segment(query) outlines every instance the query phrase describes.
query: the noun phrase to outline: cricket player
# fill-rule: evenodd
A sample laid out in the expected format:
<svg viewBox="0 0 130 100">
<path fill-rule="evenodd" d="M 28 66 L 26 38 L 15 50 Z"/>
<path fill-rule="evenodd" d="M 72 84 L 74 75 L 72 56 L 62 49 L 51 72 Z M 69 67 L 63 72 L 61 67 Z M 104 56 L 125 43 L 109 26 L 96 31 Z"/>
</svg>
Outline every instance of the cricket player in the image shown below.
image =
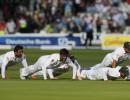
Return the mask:
<svg viewBox="0 0 130 100">
<path fill-rule="evenodd" d="M 125 61 L 129 59 L 130 59 L 130 42 L 125 42 L 123 47 L 121 47 L 117 49 L 112 52 L 107 54 L 102 61 L 102 62 L 94 66 L 93 69 L 97 69 L 103 67 L 109 67 L 114 68 Z"/>
<path fill-rule="evenodd" d="M 72 67 L 73 68 L 73 72 L 72 79 L 76 79 L 77 77 L 77 72 L 79 69 L 72 61 L 69 55 L 69 51 L 66 49 L 64 48 L 60 50 L 60 53 L 56 53 L 49 55 L 42 56 L 37 60 L 35 64 L 30 66 L 31 67 L 23 68 L 21 70 L 21 79 L 24 80 L 25 80 L 27 76 L 31 75 L 36 72 L 42 70 L 42 73 L 44 80 L 47 80 L 47 69 L 53 69 L 65 64 L 67 64 L 67 65 Z M 53 75 L 54 74 L 48 76 L 50 76 L 50 79 L 55 79 Z"/>
<path fill-rule="evenodd" d="M 61 74 L 68 72 L 70 68 L 71 67 L 67 64 L 63 64 L 57 68 L 51 69 L 47 69 L 47 73 L 48 77 L 50 77 L 54 76 L 56 80 L 57 79 L 59 79 L 55 76 L 63 75 Z M 79 76 L 81 67 L 80 65 L 74 56 L 70 55 L 69 56 L 70 60 L 71 58 L 72 63 L 74 63 L 74 64 L 77 68 L 77 76 Z M 39 71 L 31 75 L 31 78 L 35 80 L 36 78 L 37 80 L 37 76 L 42 76 L 42 71 Z"/>
<path fill-rule="evenodd" d="M 0 55 L 0 66 L 2 79 L 6 79 L 6 73 L 7 65 L 10 63 L 20 62 L 21 63 L 23 67 L 28 67 L 28 66 L 25 55 L 23 52 L 23 46 L 19 45 L 17 45 L 15 46 L 13 51 L 10 51 L 2 55 Z"/>
<path fill-rule="evenodd" d="M 47 69 L 47 74 L 48 78 L 50 78 L 54 76 L 54 79 L 58 79 L 57 76 L 61 75 L 66 72 L 68 72 L 70 68 L 67 64 L 64 64 L 60 66 L 61 67 L 51 69 Z M 31 78 L 35 80 L 35 78 L 36 80 L 38 76 L 42 76 L 43 74 L 42 70 L 39 71 L 31 75 Z"/>
<path fill-rule="evenodd" d="M 121 78 L 123 78 L 123 79 L 129 75 L 129 71 L 128 67 L 124 67 L 118 66 L 116 68 L 104 67 L 97 69 L 83 70 L 81 70 L 80 79 L 80 80 L 84 79 L 95 80 L 105 80 L 103 81 L 109 80 L 113 80 Z"/>
</svg>

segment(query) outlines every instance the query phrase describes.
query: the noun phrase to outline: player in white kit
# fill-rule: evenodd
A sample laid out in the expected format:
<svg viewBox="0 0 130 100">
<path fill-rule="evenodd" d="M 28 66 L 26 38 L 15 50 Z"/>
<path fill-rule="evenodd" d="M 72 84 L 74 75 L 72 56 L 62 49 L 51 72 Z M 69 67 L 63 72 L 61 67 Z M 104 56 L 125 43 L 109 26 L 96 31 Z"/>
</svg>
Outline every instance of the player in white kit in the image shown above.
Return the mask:
<svg viewBox="0 0 130 100">
<path fill-rule="evenodd" d="M 92 70 L 94 69 L 87 70 L 83 69 L 82 71 L 81 69 L 80 80 L 84 79 L 93 80 L 105 80 L 103 81 L 108 80 L 113 80 L 121 78 L 125 79 L 124 78 L 129 74 L 129 70 L 128 67 L 124 67 L 118 66 L 115 68 L 106 67 L 97 69 Z"/>
<path fill-rule="evenodd" d="M 102 61 L 102 62 L 94 66 L 93 69 L 96 69 L 104 67 L 109 67 L 114 68 L 125 61 L 129 59 L 130 59 L 130 42 L 125 42 L 123 47 L 121 47 L 117 49 L 112 52 L 107 54 Z"/>
<path fill-rule="evenodd" d="M 125 61 L 129 59 L 130 59 L 130 42 L 125 42 L 123 47 L 118 48 L 112 52 L 107 54 L 104 58 L 101 63 L 95 65 L 92 69 L 96 69 L 104 67 L 109 67 L 114 68 Z M 129 74 L 127 78 L 128 78 L 129 81 L 130 79 L 130 75 Z M 128 67 L 129 71 L 130 74 L 130 67 Z"/>
<path fill-rule="evenodd" d="M 16 45 L 13 51 L 10 51 L 2 55 L 0 55 L 0 66 L 2 79 L 6 79 L 6 73 L 7 65 L 12 62 L 15 63 L 16 62 L 20 62 L 21 63 L 23 67 L 28 67 L 28 66 L 25 55 L 24 56 L 23 50 L 23 46 L 17 45 Z"/>
<path fill-rule="evenodd" d="M 70 68 L 71 67 L 67 64 L 63 64 L 57 68 L 49 69 L 47 69 L 47 75 L 50 77 L 55 76 L 53 77 L 58 78 L 56 76 L 62 75 L 64 73 L 68 72 Z M 81 73 L 79 73 L 81 66 L 80 65 L 74 56 L 70 55 L 69 56 L 69 57 L 74 64 L 77 68 L 78 69 L 77 72 L 77 76 Z M 42 76 L 43 75 L 42 71 L 39 71 L 31 75 L 31 78 L 35 80 L 35 78 L 36 80 L 38 76 Z M 53 75 L 52 76 L 52 74 L 53 74 Z"/>
<path fill-rule="evenodd" d="M 53 69 L 61 66 L 65 64 L 66 64 L 72 67 L 73 68 L 73 72 L 72 79 L 76 79 L 77 77 L 77 72 L 79 68 L 77 68 L 77 67 L 72 61 L 69 56 L 69 51 L 65 49 L 61 49 L 60 52 L 61 53 L 57 53 L 49 55 L 41 56 L 36 62 L 36 63 L 27 68 L 22 68 L 21 71 L 21 79 L 24 79 L 22 80 L 26 79 L 27 76 L 32 75 L 32 74 L 41 70 L 42 70 L 42 74 L 44 78 L 45 81 L 47 78 L 47 73 L 50 74 L 48 73 L 47 69 Z M 54 79 L 54 78 L 53 74 L 49 75 L 50 77 L 50 79 Z"/>
<path fill-rule="evenodd" d="M 64 73 L 68 72 L 70 68 L 68 65 L 69 64 L 64 64 L 58 67 L 59 68 L 47 69 L 47 76 L 51 78 L 52 77 L 54 77 L 54 79 L 58 79 L 57 76 L 59 76 L 63 74 Z M 32 74 L 31 77 L 31 78 L 35 80 L 36 79 L 38 79 L 36 78 L 43 75 L 43 74 L 42 70 L 41 70 L 37 72 Z"/>
</svg>

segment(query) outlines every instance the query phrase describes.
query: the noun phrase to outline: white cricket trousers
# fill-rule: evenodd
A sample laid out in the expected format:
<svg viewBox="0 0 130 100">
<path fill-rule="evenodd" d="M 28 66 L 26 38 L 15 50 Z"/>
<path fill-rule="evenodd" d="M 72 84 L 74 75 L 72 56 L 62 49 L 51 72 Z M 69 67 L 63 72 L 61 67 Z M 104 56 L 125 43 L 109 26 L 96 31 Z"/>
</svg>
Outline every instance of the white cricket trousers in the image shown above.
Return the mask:
<svg viewBox="0 0 130 100">
<path fill-rule="evenodd" d="M 109 54 L 107 54 L 104 58 L 101 63 L 94 65 L 96 66 L 91 67 L 91 69 L 95 69 L 94 70 L 99 68 L 106 67 L 111 67 L 112 65 L 113 60 Z"/>
<path fill-rule="evenodd" d="M 47 67 L 47 56 L 43 56 L 39 58 L 34 65 L 30 65 L 29 67 L 23 68 L 22 69 L 22 73 L 21 71 L 22 76 L 27 76 L 32 74 L 43 69 L 43 67 Z"/>
</svg>

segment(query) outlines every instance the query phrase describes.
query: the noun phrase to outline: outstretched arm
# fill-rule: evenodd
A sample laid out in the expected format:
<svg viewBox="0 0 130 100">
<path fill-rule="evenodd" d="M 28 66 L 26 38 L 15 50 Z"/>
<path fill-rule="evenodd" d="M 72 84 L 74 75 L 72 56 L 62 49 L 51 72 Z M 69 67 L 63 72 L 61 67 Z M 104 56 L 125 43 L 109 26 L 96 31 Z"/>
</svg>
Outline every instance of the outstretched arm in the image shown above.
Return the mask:
<svg viewBox="0 0 130 100">
<path fill-rule="evenodd" d="M 27 61 L 25 56 L 23 56 L 22 62 L 21 62 L 24 68 L 28 67 Z"/>
<path fill-rule="evenodd" d="M 116 67 L 116 63 L 117 61 L 113 59 L 112 66 L 112 68 L 115 68 Z"/>
<path fill-rule="evenodd" d="M 8 59 L 5 57 L 3 60 L 1 68 L 1 71 L 2 79 L 5 79 L 6 77 L 6 68 L 8 63 Z"/>
<path fill-rule="evenodd" d="M 42 71 L 44 80 L 47 80 L 47 71 L 46 67 L 42 67 Z"/>
</svg>

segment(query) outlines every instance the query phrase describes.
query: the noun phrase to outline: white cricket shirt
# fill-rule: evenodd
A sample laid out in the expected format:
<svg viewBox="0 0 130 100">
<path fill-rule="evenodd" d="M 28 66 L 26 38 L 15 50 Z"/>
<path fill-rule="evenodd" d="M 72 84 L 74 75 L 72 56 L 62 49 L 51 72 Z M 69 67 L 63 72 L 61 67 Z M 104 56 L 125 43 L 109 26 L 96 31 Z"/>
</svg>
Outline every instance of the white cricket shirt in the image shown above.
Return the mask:
<svg viewBox="0 0 130 100">
<path fill-rule="evenodd" d="M 119 78 L 120 76 L 120 72 L 119 71 L 120 67 L 115 68 L 111 68 L 107 67 L 108 68 L 101 68 L 94 70 L 82 70 L 81 72 L 81 76 L 90 80 L 103 80 L 101 79 L 105 80 L 108 80 L 108 76 L 114 77 L 115 78 Z"/>
<path fill-rule="evenodd" d="M 108 57 L 111 61 L 116 60 L 117 61 L 117 65 L 123 62 L 128 59 L 130 59 L 130 53 L 125 53 L 125 51 L 123 47 L 122 47 L 120 48 L 119 48 L 115 50 L 111 53 L 107 54 Z"/>
<path fill-rule="evenodd" d="M 19 62 L 24 66 L 22 67 L 27 67 L 28 66 L 24 53 L 23 56 L 20 58 L 16 58 L 14 52 L 15 51 L 10 51 L 0 56 L 0 62 L 1 72 L 2 78 L 5 78 L 5 71 L 8 63 L 11 62 Z"/>
<path fill-rule="evenodd" d="M 77 69 L 76 65 L 73 63 L 69 57 L 68 56 L 66 60 L 63 64 L 60 60 L 60 54 L 56 53 L 54 54 L 53 54 L 45 56 L 41 56 L 36 63 L 38 65 L 44 68 L 47 67 L 45 68 L 50 68 L 50 69 L 58 67 L 64 64 L 66 64 L 70 66 L 70 68 L 71 66 L 73 70 L 73 74 L 72 78 L 75 79 L 76 79 Z"/>
</svg>

